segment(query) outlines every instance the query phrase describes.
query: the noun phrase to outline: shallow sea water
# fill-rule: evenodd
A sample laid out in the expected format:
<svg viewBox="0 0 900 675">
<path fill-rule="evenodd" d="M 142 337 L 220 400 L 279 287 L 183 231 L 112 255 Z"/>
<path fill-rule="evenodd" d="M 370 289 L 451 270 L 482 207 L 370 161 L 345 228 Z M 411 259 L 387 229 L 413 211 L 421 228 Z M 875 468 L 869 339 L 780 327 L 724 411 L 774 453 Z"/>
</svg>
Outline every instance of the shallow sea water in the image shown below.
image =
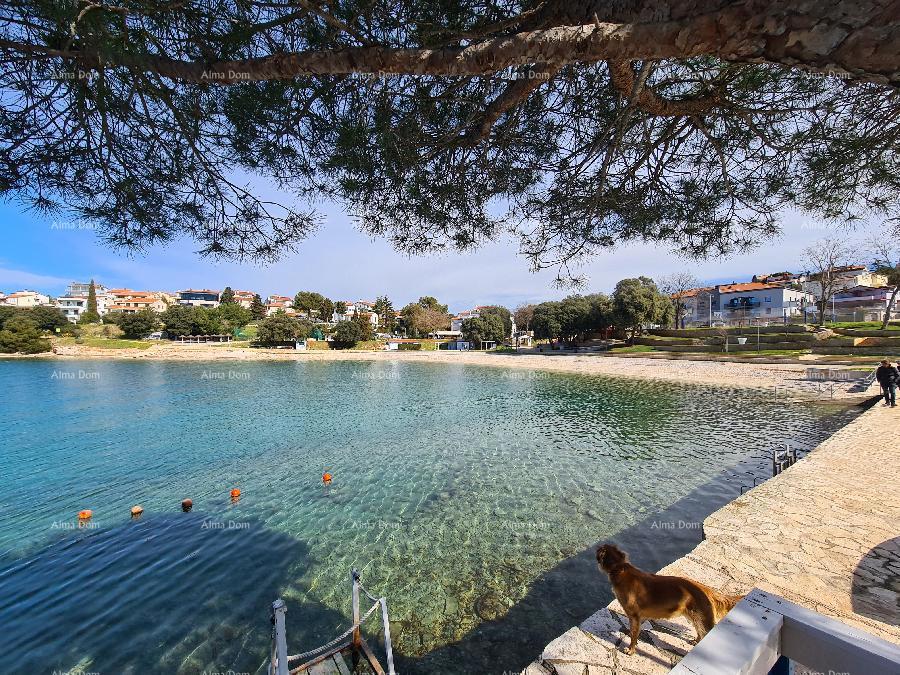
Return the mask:
<svg viewBox="0 0 900 675">
<path fill-rule="evenodd" d="M 288 601 L 289 650 L 294 654 L 327 641 L 349 624 L 349 569 L 358 568 L 368 589 L 388 597 L 399 672 L 496 673 L 521 669 L 552 638 L 610 600 L 608 586 L 594 568 L 590 549 L 599 541 L 613 539 L 627 546 L 638 563 L 654 569 L 686 552 L 700 540 L 702 518 L 769 470 L 766 452 L 780 442 L 810 448 L 857 414 L 853 408 L 775 403 L 770 392 L 543 373 L 539 371 L 396 362 L 179 363 L 110 361 L 0 361 L 0 467 L 4 488 L 0 494 L 0 620 L 7 649 L 0 651 L 0 672 L 51 672 L 74 668 L 101 673 L 163 673 L 258 672 L 270 649 L 269 604 L 280 595 Z M 77 527 L 76 513 L 89 507 L 95 513 L 89 527 Z M 129 508 L 141 503 L 145 515 L 132 522 Z M 195 501 L 191 514 L 179 512 L 184 497 Z M 329 488 L 320 481 L 326 469 L 335 477 Z M 233 486 L 243 491 L 236 504 L 228 496 Z"/>
</svg>

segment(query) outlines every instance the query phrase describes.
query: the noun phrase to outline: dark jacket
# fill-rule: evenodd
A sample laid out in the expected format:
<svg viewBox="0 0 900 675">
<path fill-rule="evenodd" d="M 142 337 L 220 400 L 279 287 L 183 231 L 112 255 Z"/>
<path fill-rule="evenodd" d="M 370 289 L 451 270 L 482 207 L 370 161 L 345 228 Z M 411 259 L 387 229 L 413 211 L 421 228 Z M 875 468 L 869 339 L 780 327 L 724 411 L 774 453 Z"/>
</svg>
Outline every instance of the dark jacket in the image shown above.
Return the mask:
<svg viewBox="0 0 900 675">
<path fill-rule="evenodd" d="M 900 371 L 894 366 L 888 365 L 890 366 L 879 366 L 876 372 L 876 379 L 882 386 L 892 384 L 897 384 L 900 380 Z"/>
</svg>

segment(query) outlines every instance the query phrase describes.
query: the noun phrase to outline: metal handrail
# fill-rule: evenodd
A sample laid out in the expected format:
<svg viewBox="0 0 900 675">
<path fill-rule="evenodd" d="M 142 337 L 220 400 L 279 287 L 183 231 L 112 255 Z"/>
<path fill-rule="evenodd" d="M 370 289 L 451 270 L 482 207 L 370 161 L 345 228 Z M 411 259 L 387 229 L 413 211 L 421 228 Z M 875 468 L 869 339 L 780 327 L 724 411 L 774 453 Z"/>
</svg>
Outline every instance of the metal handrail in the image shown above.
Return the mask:
<svg viewBox="0 0 900 675">
<path fill-rule="evenodd" d="M 379 607 L 381 611 L 388 669 L 388 675 L 395 675 L 389 617 L 386 598 L 373 596 L 362 586 L 358 572 L 354 568 L 350 573 L 352 584 L 353 623 L 346 631 L 327 643 L 309 651 L 292 655 L 287 655 L 287 644 L 285 616 L 287 609 L 285 602 L 280 598 L 272 604 L 272 646 L 270 656 L 269 675 L 289 675 L 302 671 L 303 665 L 290 671 L 288 663 L 326 652 L 352 636 L 350 643 L 354 651 L 354 664 L 361 645 L 360 627 Z M 374 603 L 364 616 L 360 617 L 359 608 L 359 593 L 360 589 Z"/>
</svg>

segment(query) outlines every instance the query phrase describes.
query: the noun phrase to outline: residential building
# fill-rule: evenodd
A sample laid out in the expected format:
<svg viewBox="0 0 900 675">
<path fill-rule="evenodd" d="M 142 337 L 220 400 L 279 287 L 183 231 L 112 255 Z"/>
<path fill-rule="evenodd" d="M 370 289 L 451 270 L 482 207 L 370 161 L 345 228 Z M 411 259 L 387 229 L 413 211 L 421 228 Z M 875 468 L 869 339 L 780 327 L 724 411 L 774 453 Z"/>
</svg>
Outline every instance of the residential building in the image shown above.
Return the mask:
<svg viewBox="0 0 900 675">
<path fill-rule="evenodd" d="M 21 290 L 8 295 L 3 299 L 3 304 L 23 308 L 28 308 L 43 305 L 51 305 L 49 296 L 30 290 Z"/>
<path fill-rule="evenodd" d="M 886 275 L 869 271 L 865 265 L 850 265 L 833 269 L 835 280 L 834 291 L 848 289 L 857 286 L 865 286 L 875 288 L 883 287 L 888 285 L 888 279 Z M 813 294 L 817 299 L 821 299 L 822 291 L 821 282 L 817 279 L 817 275 L 813 274 L 803 280 L 802 285 L 803 290 Z"/>
<path fill-rule="evenodd" d="M 7 296 L 5 293 L 1 292 L 0 293 L 0 304 L 4 304 L 5 299 Z"/>
<path fill-rule="evenodd" d="M 295 316 L 299 314 L 292 306 L 291 302 L 277 301 L 275 302 L 270 302 L 266 304 L 266 315 L 271 316 L 280 311 L 290 316 Z"/>
<path fill-rule="evenodd" d="M 252 305 L 255 294 L 250 291 L 236 290 L 233 292 L 235 302 L 246 309 L 250 309 Z"/>
<path fill-rule="evenodd" d="M 56 298 L 56 305 L 71 323 L 77 323 L 82 314 L 87 310 L 87 305 L 88 299 L 86 296 L 78 297 L 68 297 L 64 296 Z"/>
<path fill-rule="evenodd" d="M 703 325 L 708 326 L 715 323 L 717 319 L 721 321 L 720 300 L 716 287 L 703 287 L 692 289 L 673 295 L 673 301 L 680 301 L 684 308 L 682 318 L 683 327 Z"/>
<path fill-rule="evenodd" d="M 188 289 L 177 292 L 177 300 L 178 304 L 201 307 L 213 308 L 219 306 L 219 291 L 206 289 L 199 290 L 195 289 Z"/>
<path fill-rule="evenodd" d="M 755 282 L 718 285 L 715 290 L 719 297 L 721 317 L 724 322 L 730 324 L 750 323 L 752 321 L 777 322 L 786 322 L 795 317 L 803 317 L 807 307 L 812 307 L 815 299 L 811 293 L 775 284 Z"/>
<path fill-rule="evenodd" d="M 334 312 L 331 318 L 333 324 L 353 319 L 358 314 L 366 317 L 373 327 L 379 326 L 379 318 L 374 309 L 374 303 L 367 301 L 342 301 L 347 310 L 343 313 Z"/>
<path fill-rule="evenodd" d="M 94 283 L 95 295 L 97 303 L 97 311 L 100 316 L 106 315 L 108 306 L 115 302 L 115 298 L 109 294 L 109 290 L 105 288 L 102 284 Z M 71 282 L 67 288 L 64 298 L 75 300 L 74 299 L 82 298 L 87 299 L 90 291 L 90 282 Z M 72 303 L 69 308 L 74 308 L 77 303 Z"/>
<path fill-rule="evenodd" d="M 893 286 L 874 287 L 861 285 L 857 285 L 837 292 L 832 297 L 831 308 L 836 320 L 851 321 L 879 321 L 883 319 L 894 290 Z M 900 317 L 900 308 L 894 306 L 890 315 L 892 319 Z"/>
<path fill-rule="evenodd" d="M 65 297 L 87 297 L 89 294 L 90 282 L 71 282 L 66 290 Z M 107 289 L 101 284 L 94 283 L 95 293 L 99 295 L 107 292 Z"/>
<path fill-rule="evenodd" d="M 802 278 L 801 276 L 790 272 L 785 271 L 783 272 L 755 275 L 752 278 L 751 282 L 768 283 L 773 284 L 790 285 L 799 282 Z"/>
<path fill-rule="evenodd" d="M 158 312 L 162 312 L 166 310 L 167 306 L 165 302 L 161 299 L 151 295 L 135 296 L 129 298 L 123 299 L 107 308 L 109 312 L 134 313 L 144 310 L 152 310 Z"/>
</svg>

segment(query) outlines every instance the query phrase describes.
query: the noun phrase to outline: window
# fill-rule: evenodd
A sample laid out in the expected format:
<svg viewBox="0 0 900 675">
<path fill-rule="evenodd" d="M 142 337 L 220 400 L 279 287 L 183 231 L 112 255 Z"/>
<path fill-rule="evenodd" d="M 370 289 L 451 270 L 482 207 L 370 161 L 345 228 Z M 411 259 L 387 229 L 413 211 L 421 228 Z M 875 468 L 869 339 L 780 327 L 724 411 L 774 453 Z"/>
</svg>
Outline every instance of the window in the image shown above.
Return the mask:
<svg viewBox="0 0 900 675">
<path fill-rule="evenodd" d="M 764 302 L 769 303 L 771 303 L 771 296 L 765 296 L 764 298 Z"/>
<path fill-rule="evenodd" d="M 767 314 L 771 314 L 772 311 L 771 308 L 766 308 L 765 313 Z"/>
</svg>

